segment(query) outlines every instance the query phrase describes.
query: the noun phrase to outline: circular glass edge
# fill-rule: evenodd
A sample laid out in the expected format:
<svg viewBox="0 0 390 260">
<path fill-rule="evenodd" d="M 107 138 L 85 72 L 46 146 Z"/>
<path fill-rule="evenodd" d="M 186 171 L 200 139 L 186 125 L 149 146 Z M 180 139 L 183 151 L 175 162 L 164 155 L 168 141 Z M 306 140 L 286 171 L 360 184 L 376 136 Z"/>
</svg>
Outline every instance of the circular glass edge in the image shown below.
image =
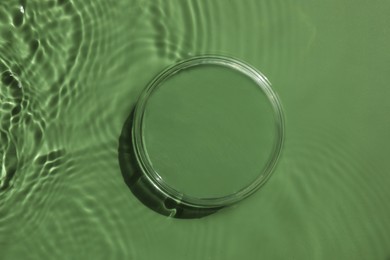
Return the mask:
<svg viewBox="0 0 390 260">
<path fill-rule="evenodd" d="M 152 185 L 160 192 L 166 196 L 178 202 L 192 207 L 205 208 L 228 206 L 237 202 L 251 195 L 259 189 L 268 180 L 272 173 L 280 156 L 284 140 L 284 118 L 282 106 L 278 96 L 273 90 L 269 81 L 263 74 L 247 64 L 233 58 L 222 56 L 208 55 L 206 56 L 199 56 L 184 60 L 171 66 L 164 70 L 153 79 L 142 92 L 135 106 L 132 130 L 132 139 L 136 160 L 145 176 Z M 222 197 L 200 198 L 195 197 L 184 194 L 167 184 L 153 167 L 148 155 L 143 134 L 143 120 L 146 104 L 153 91 L 159 87 L 164 81 L 181 71 L 198 65 L 221 65 L 238 71 L 251 78 L 266 95 L 273 108 L 276 128 L 278 132 L 270 158 L 263 170 L 253 182 L 238 191 Z"/>
</svg>

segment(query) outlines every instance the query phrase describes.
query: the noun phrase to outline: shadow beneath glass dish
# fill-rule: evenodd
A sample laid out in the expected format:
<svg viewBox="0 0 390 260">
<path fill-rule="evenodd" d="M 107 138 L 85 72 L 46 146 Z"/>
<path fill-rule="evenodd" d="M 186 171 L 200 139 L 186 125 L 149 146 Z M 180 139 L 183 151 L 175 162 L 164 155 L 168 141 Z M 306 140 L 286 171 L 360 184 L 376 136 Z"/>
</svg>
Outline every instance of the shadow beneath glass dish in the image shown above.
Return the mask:
<svg viewBox="0 0 390 260">
<path fill-rule="evenodd" d="M 221 209 L 221 207 L 215 208 L 198 208 L 184 205 L 166 196 L 155 188 L 146 178 L 139 167 L 135 156 L 132 143 L 131 132 L 134 110 L 127 119 L 123 127 L 119 140 L 118 156 L 121 172 L 125 182 L 133 194 L 135 196 L 146 206 L 156 212 L 163 215 L 182 219 L 201 218 L 214 213 Z"/>
</svg>

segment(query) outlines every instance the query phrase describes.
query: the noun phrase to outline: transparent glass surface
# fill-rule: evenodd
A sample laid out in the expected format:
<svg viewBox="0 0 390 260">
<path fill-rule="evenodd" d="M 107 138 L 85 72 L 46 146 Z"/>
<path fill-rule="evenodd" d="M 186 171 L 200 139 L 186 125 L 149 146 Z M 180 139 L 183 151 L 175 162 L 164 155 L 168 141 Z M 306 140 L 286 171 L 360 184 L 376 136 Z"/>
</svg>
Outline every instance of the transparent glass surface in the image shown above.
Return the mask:
<svg viewBox="0 0 390 260">
<path fill-rule="evenodd" d="M 147 88 L 138 102 L 133 129 L 136 153 L 144 172 L 155 185 L 159 189 L 173 198 L 195 206 L 218 206 L 233 203 L 249 195 L 265 182 L 271 173 L 280 152 L 283 136 L 283 124 L 280 104 L 270 85 L 264 76 L 247 65 L 230 58 L 215 56 L 206 56 L 191 59 L 180 63 L 168 69 L 158 76 Z"/>
</svg>

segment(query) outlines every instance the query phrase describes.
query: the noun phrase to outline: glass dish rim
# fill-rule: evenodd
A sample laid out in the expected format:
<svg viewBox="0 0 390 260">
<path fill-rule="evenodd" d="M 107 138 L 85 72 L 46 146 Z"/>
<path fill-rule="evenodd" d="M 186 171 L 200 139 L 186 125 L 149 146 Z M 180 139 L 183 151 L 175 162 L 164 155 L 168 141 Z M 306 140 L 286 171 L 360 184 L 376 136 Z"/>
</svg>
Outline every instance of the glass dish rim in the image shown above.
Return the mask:
<svg viewBox="0 0 390 260">
<path fill-rule="evenodd" d="M 157 191 L 162 193 L 167 197 L 172 199 L 177 202 L 191 207 L 206 208 L 222 207 L 231 205 L 249 196 L 259 189 L 270 177 L 275 167 L 280 156 L 284 141 L 284 116 L 282 106 L 278 95 L 274 92 L 268 79 L 260 72 L 251 66 L 235 58 L 217 55 L 202 55 L 183 60 L 167 68 L 157 75 L 147 86 L 142 92 L 135 106 L 131 134 L 136 161 L 144 175 Z M 248 185 L 233 193 L 220 197 L 199 198 L 185 194 L 177 190 L 166 182 L 164 180 L 153 167 L 150 159 L 148 155 L 143 134 L 143 120 L 147 101 L 154 91 L 168 79 L 180 71 L 199 65 L 217 65 L 224 66 L 237 71 L 252 79 L 265 94 L 272 107 L 275 121 L 276 131 L 276 136 L 271 156 L 263 170 L 259 173 L 257 178 Z"/>
</svg>

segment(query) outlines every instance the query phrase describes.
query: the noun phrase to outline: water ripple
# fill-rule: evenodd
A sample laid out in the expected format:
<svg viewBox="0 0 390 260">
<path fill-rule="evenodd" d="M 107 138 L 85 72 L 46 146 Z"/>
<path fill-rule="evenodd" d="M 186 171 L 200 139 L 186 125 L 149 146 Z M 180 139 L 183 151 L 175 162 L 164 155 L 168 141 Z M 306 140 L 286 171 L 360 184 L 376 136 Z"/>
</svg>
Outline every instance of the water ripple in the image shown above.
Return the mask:
<svg viewBox="0 0 390 260">
<path fill-rule="evenodd" d="M 252 64 L 272 79 L 284 78 L 295 70 L 295 65 L 309 53 L 316 35 L 316 29 L 303 7 L 293 0 L 195 1 L 132 0 L 126 1 L 34 0 L 0 1 L 0 243 L 2 259 L 87 259 L 94 255 L 94 259 L 154 259 L 157 255 L 161 258 L 220 259 L 237 259 L 246 251 L 270 259 L 282 259 L 291 252 L 302 253 L 301 259 L 323 259 L 325 254 L 340 249 L 345 259 L 356 259 L 364 247 L 370 259 L 388 254 L 389 228 L 387 199 L 389 182 L 384 168 L 367 161 L 375 161 L 363 140 L 344 138 L 350 134 L 341 128 L 299 122 L 311 129 L 303 129 L 289 123 L 285 151 L 275 174 L 262 190 L 233 208 L 224 210 L 201 220 L 178 220 L 160 216 L 143 205 L 129 192 L 121 176 L 117 158 L 118 138 L 124 122 L 144 86 L 163 68 L 179 60 L 201 54 L 222 54 L 239 58 Z M 357 252 L 353 258 L 347 252 Z"/>
<path fill-rule="evenodd" d="M 223 54 L 241 58 L 261 68 L 268 74 L 285 73 L 294 68 L 293 64 L 306 51 L 315 32 L 314 27 L 301 9 L 292 1 L 254 1 L 245 1 L 245 3 L 234 1 L 225 2 L 221 1 L 186 1 L 177 6 L 156 1 L 149 7 L 148 17 L 154 32 L 154 46 L 148 47 L 162 58 L 172 61 L 176 61 L 196 55 L 207 54 Z"/>
<path fill-rule="evenodd" d="M 318 253 L 324 250 L 323 246 L 337 246 L 340 241 L 349 241 L 348 243 L 343 242 L 343 246 L 357 252 L 363 247 L 367 247 L 378 253 L 378 258 L 383 252 L 379 252 L 384 244 L 378 245 L 379 241 L 388 241 L 390 237 L 386 231 L 390 226 L 385 217 L 390 208 L 386 206 L 386 191 L 389 184 L 385 179 L 381 168 L 365 159 L 367 155 L 365 151 L 355 143 L 351 143 L 344 137 L 349 135 L 345 129 L 337 127 L 327 127 L 322 125 L 299 133 L 306 134 L 300 136 L 298 131 L 287 139 L 283 163 L 280 166 L 279 176 L 278 180 L 288 184 L 282 192 L 291 197 L 280 206 L 288 208 L 287 204 L 294 202 L 297 218 L 305 219 L 312 234 L 322 234 L 315 246 Z M 374 211 L 376 217 L 371 216 Z M 339 238 L 334 240 L 335 235 Z M 361 229 L 356 229 L 357 225 Z"/>
</svg>

